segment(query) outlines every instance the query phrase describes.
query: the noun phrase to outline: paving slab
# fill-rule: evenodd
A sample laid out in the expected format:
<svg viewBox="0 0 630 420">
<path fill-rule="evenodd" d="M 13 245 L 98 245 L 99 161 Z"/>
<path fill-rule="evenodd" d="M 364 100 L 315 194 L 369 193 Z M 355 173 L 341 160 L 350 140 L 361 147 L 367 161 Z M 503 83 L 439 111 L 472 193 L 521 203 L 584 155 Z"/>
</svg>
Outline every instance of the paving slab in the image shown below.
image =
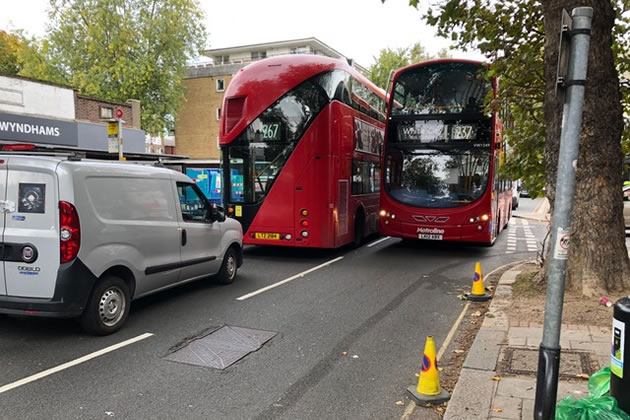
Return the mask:
<svg viewBox="0 0 630 420">
<path fill-rule="evenodd" d="M 511 285 L 512 284 L 516 281 L 516 277 L 523 271 L 520 270 L 509 270 L 505 272 L 504 272 L 501 277 L 498 284 L 502 285 L 507 284 Z"/>
<path fill-rule="evenodd" d="M 448 406 L 443 420 L 460 420 L 464 419 L 468 420 L 485 419 L 489 417 L 491 399 L 496 386 L 496 382 L 492 380 L 494 372 L 483 371 L 466 368 L 462 368 L 459 379 L 455 387 L 451 400 L 448 404 Z"/>
<path fill-rule="evenodd" d="M 535 391 L 536 383 L 534 378 L 510 377 L 503 377 L 499 382 L 496 394 L 499 396 L 521 398 L 528 398 L 533 399 L 535 396 Z"/>
<path fill-rule="evenodd" d="M 517 398 L 501 396 L 496 396 L 493 401 L 491 405 L 491 415 L 498 418 L 507 419 L 511 419 L 520 420 L 521 416 L 522 404 L 522 398 Z M 494 409 L 500 409 L 500 412 L 495 411 Z"/>
<path fill-rule="evenodd" d="M 498 357 L 501 349 L 501 345 L 505 343 L 505 332 L 488 328 L 482 328 L 479 331 L 469 351 L 465 361 L 463 367 L 483 370 L 496 371 Z"/>
</svg>

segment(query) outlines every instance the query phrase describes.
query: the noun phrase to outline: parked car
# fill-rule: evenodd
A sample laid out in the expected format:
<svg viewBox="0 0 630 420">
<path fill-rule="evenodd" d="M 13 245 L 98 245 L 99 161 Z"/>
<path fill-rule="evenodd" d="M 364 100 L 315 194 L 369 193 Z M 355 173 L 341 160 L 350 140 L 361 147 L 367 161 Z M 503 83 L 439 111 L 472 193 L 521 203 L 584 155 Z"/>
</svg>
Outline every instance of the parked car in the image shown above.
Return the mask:
<svg viewBox="0 0 630 420">
<path fill-rule="evenodd" d="M 236 220 L 227 218 L 211 205 L 191 179 L 180 173 L 169 169 L 121 163 L 69 159 L 61 157 L 8 155 L 0 155 L 0 207 L 6 213 L 0 224 L 3 235 L 4 257 L 0 283 L 0 313 L 52 317 L 80 317 L 82 326 L 90 333 L 104 335 L 117 331 L 125 323 L 132 300 L 184 283 L 213 275 L 222 283 L 232 283 L 242 262 L 242 228 Z"/>
<path fill-rule="evenodd" d="M 520 199 L 521 190 L 521 186 L 520 181 L 517 180 L 512 182 L 512 210 L 514 210 L 518 208 Z"/>
<path fill-rule="evenodd" d="M 624 207 L 623 211 L 625 226 L 628 229 L 630 229 L 630 185 L 623 187 L 623 193 Z"/>
</svg>

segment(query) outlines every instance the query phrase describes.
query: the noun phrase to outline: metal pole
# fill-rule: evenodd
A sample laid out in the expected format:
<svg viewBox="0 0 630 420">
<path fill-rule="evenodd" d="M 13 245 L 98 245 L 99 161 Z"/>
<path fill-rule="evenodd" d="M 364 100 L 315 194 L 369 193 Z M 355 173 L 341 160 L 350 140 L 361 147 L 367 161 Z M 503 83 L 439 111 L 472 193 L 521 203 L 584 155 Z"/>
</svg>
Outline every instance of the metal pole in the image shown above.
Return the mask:
<svg viewBox="0 0 630 420">
<path fill-rule="evenodd" d="M 577 162 L 587 68 L 591 25 L 593 10 L 589 7 L 579 7 L 572 10 L 572 23 L 569 65 L 566 84 L 568 92 L 564 106 L 556 185 L 556 195 L 552 223 L 552 246 L 548 272 L 543 337 L 540 345 L 534 413 L 535 420 L 549 420 L 555 417 L 560 356 L 560 336 L 565 279 L 569 239 L 571 213 L 574 199 L 576 163 Z"/>
<path fill-rule="evenodd" d="M 118 154 L 119 160 L 123 160 L 124 159 L 123 154 L 123 144 L 122 123 L 122 119 L 118 117 Z"/>
</svg>

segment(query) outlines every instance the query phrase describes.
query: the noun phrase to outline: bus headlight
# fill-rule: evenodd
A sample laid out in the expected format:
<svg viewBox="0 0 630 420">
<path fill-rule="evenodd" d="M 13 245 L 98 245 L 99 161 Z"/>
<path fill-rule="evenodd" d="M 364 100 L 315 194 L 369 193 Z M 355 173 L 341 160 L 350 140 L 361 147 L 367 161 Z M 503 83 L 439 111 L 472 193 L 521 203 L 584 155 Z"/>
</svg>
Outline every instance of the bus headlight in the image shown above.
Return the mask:
<svg viewBox="0 0 630 420">
<path fill-rule="evenodd" d="M 485 222 L 489 220 L 489 216 L 487 214 L 483 214 L 481 217 L 481 220 Z"/>
<path fill-rule="evenodd" d="M 285 237 L 286 240 L 290 240 L 292 239 L 292 235 L 290 234 L 286 234 Z"/>
<path fill-rule="evenodd" d="M 307 238 L 309 235 L 307 231 L 302 231 L 301 234 L 302 237 Z"/>
<path fill-rule="evenodd" d="M 381 217 L 385 217 L 387 213 L 385 210 L 381 210 L 379 213 L 379 214 Z"/>
</svg>

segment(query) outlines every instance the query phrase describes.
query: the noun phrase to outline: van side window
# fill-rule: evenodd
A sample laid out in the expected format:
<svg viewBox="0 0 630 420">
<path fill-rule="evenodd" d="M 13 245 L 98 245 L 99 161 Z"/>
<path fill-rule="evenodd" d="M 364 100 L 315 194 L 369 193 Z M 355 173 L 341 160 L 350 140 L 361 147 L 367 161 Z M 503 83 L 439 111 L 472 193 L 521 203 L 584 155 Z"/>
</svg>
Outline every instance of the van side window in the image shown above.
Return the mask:
<svg viewBox="0 0 630 420">
<path fill-rule="evenodd" d="M 177 184 L 177 188 L 181 211 L 183 220 L 186 222 L 208 222 L 210 214 L 210 209 L 207 201 L 197 186 L 194 184 L 178 183 Z"/>
</svg>

